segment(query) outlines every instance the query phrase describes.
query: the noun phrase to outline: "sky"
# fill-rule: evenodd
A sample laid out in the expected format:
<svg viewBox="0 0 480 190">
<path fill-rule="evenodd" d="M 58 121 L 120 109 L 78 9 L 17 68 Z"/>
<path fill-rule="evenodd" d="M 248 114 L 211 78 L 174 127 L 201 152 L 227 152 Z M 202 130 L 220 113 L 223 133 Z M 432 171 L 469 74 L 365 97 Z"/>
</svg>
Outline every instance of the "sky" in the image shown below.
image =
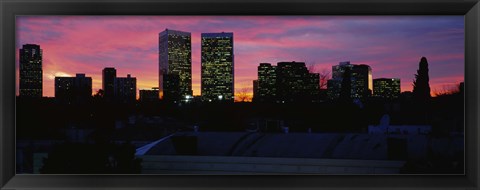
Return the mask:
<svg viewBox="0 0 480 190">
<path fill-rule="evenodd" d="M 128 73 L 137 78 L 137 89 L 147 89 L 158 86 L 158 34 L 166 29 L 179 30 L 192 33 L 192 86 L 194 95 L 200 95 L 200 37 L 201 33 L 220 32 L 234 32 L 234 52 L 235 92 L 244 91 L 252 92 L 252 81 L 257 79 L 257 65 L 265 62 L 275 64 L 284 61 L 306 62 L 312 72 L 331 72 L 333 65 L 337 65 L 342 61 L 349 61 L 353 64 L 368 64 L 372 69 L 373 78 L 401 78 L 401 91 L 411 91 L 421 56 L 426 57 L 429 63 L 429 69 L 431 93 L 444 90 L 464 81 L 464 16 L 459 16 L 19 16 L 16 20 L 16 38 L 17 92 L 18 96 L 18 54 L 22 44 L 39 44 L 43 52 L 43 96 L 54 97 L 54 76 L 73 76 L 77 73 L 85 73 L 87 77 L 92 77 L 93 94 L 102 87 L 102 69 L 106 67 L 116 67 L 118 77 L 125 77 Z"/>
</svg>

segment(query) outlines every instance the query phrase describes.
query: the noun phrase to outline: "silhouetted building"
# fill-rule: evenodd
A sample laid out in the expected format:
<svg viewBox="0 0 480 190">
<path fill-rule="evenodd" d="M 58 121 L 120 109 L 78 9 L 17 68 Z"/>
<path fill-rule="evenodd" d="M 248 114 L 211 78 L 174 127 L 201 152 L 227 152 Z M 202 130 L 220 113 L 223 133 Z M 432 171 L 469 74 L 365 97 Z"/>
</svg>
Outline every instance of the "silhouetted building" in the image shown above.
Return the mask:
<svg viewBox="0 0 480 190">
<path fill-rule="evenodd" d="M 58 103 L 67 104 L 78 104 L 87 103 L 91 100 L 92 94 L 92 77 L 86 77 L 85 74 L 76 74 L 76 77 L 55 77 L 55 98 Z"/>
<path fill-rule="evenodd" d="M 102 88 L 104 92 L 104 98 L 107 100 L 113 100 L 115 96 L 115 87 L 116 73 L 116 69 L 107 67 L 102 70 Z"/>
<path fill-rule="evenodd" d="M 127 77 L 117 77 L 115 82 L 116 84 L 116 96 L 117 100 L 121 103 L 134 103 L 136 99 L 136 78 L 131 76 L 130 74 L 127 74 Z"/>
<path fill-rule="evenodd" d="M 234 48 L 233 33 L 227 33 L 223 32 L 221 33 L 201 33 L 201 40 L 201 94 L 204 99 L 213 100 L 219 100 L 234 101 Z"/>
<path fill-rule="evenodd" d="M 459 85 L 459 92 L 462 94 L 464 94 L 464 82 L 461 82 Z"/>
<path fill-rule="evenodd" d="M 139 91 L 139 100 L 142 102 L 154 102 L 159 100 L 159 89 L 157 88 L 153 88 L 151 89 L 143 89 Z"/>
<path fill-rule="evenodd" d="M 317 102 L 320 101 L 320 91 L 321 93 L 320 84 L 320 74 L 318 73 L 309 73 L 307 76 L 306 86 L 308 94 L 309 99 L 313 102 Z"/>
<path fill-rule="evenodd" d="M 39 45 L 33 44 L 25 44 L 19 51 L 19 95 L 23 97 L 32 97 L 41 98 L 42 96 L 42 50 Z"/>
<path fill-rule="evenodd" d="M 261 102 L 270 101 L 274 101 L 276 100 L 277 90 L 277 73 L 276 66 L 273 66 L 269 63 L 261 63 L 258 67 L 258 97 L 257 95 L 256 101 L 263 101 Z"/>
<path fill-rule="evenodd" d="M 269 63 L 259 63 L 258 70 L 257 90 L 253 89 L 256 93 L 254 101 L 261 102 L 300 102 L 298 101 L 314 102 L 319 101 L 320 93 L 320 84 L 319 86 L 320 77 L 318 73 L 310 73 L 309 71 L 303 62 L 278 62 L 277 66 L 273 66 Z"/>
<path fill-rule="evenodd" d="M 252 101 L 256 101 L 257 100 L 259 95 L 258 92 L 258 80 L 253 80 L 253 96 Z"/>
<path fill-rule="evenodd" d="M 180 76 L 176 74 L 164 74 L 163 77 L 164 80 L 163 85 L 164 94 L 163 95 L 163 100 L 174 102 L 181 100 L 182 95 L 178 89 L 180 88 Z M 189 96 L 191 95 L 186 95 L 182 97 Z"/>
<path fill-rule="evenodd" d="M 340 64 L 332 66 L 332 79 L 328 80 L 327 84 L 328 92 L 328 96 L 332 99 L 338 99 L 340 96 L 341 86 L 345 69 L 349 68 L 351 72 L 350 80 L 351 78 L 351 98 L 363 99 L 371 96 L 373 88 L 372 73 L 370 66 L 366 65 L 356 65 L 352 64 L 348 61 L 344 62 L 340 62 Z"/>
<path fill-rule="evenodd" d="M 192 33 L 166 29 L 159 34 L 159 91 L 161 99 L 165 98 L 173 101 L 182 99 L 193 94 L 192 89 L 192 80 L 191 57 L 191 34 Z"/>
<path fill-rule="evenodd" d="M 399 98 L 401 91 L 400 83 L 400 79 L 396 78 L 379 78 L 373 80 L 373 96 L 378 98 L 389 99 L 395 99 Z"/>
<path fill-rule="evenodd" d="M 283 102 L 290 101 L 288 102 L 303 101 L 311 101 L 317 99 L 319 94 L 319 74 L 315 73 L 309 73 L 307 68 L 303 62 L 279 62 L 277 65 L 277 99 Z M 312 96 L 316 95 L 317 97 Z"/>
</svg>

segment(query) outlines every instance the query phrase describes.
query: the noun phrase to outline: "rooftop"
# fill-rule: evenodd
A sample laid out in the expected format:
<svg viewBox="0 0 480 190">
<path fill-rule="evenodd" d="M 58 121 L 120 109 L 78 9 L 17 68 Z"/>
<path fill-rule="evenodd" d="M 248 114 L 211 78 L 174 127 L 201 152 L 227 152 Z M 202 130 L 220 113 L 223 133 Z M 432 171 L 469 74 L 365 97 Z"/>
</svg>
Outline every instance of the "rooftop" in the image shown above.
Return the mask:
<svg viewBox="0 0 480 190">
<path fill-rule="evenodd" d="M 413 142 L 416 144 L 424 144 L 427 140 L 425 136 L 417 136 L 413 135 L 407 136 L 398 135 L 368 134 L 334 134 L 312 133 L 292 133 L 288 134 L 278 133 L 260 133 L 238 132 L 181 132 L 157 142 L 146 151 L 143 149 L 145 155 L 178 155 L 171 137 L 174 136 L 182 136 L 195 137 L 197 140 L 197 156 L 228 156 L 251 157 L 269 157 L 292 158 L 318 158 L 341 159 L 383 160 L 388 160 L 387 144 L 388 137 L 401 137 L 408 138 L 408 142 Z M 414 151 L 415 147 L 411 146 L 412 152 L 423 152 L 421 151 Z"/>
</svg>

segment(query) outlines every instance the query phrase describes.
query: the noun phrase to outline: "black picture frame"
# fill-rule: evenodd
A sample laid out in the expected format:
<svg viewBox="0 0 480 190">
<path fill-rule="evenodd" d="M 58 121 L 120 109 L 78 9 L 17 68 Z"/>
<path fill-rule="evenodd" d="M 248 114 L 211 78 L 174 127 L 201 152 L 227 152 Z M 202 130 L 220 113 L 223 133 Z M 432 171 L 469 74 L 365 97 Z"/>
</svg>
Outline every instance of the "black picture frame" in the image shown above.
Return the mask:
<svg viewBox="0 0 480 190">
<path fill-rule="evenodd" d="M 352 188 L 367 189 L 479 189 L 479 165 L 480 160 L 479 137 L 479 105 L 480 47 L 480 0 L 296 0 L 206 0 L 202 1 L 188 0 L 99 0 L 0 0 L 0 68 L 1 74 L 0 113 L 0 189 L 195 189 L 348 189 Z M 465 150 L 466 158 L 465 175 L 283 175 L 279 176 L 269 175 L 254 176 L 188 175 L 15 175 L 15 17 L 21 15 L 465 15 L 465 135 Z"/>
</svg>

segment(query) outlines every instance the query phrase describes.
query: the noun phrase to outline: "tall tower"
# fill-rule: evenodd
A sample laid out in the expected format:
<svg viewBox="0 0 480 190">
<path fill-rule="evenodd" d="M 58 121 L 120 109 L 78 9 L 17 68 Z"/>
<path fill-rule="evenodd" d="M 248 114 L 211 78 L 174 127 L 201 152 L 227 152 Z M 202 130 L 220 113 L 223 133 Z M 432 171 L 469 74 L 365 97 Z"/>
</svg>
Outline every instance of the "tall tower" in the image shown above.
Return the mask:
<svg viewBox="0 0 480 190">
<path fill-rule="evenodd" d="M 261 64 L 257 67 L 258 73 L 258 95 L 257 100 L 260 101 L 272 101 L 272 102 L 276 100 L 277 92 L 277 79 L 276 66 L 273 66 L 269 63 L 259 63 Z"/>
<path fill-rule="evenodd" d="M 221 33 L 202 33 L 201 36 L 201 88 L 201 94 L 203 98 L 210 100 L 219 100 L 234 101 L 234 50 L 233 33 L 227 33 L 223 32 Z"/>
<path fill-rule="evenodd" d="M 352 72 L 350 77 L 351 81 L 351 98 L 364 99 L 372 95 L 373 87 L 372 71 L 370 66 L 362 64 L 360 65 L 351 64 L 347 61 L 345 62 L 340 62 L 340 64 L 332 66 L 332 79 L 328 80 L 328 92 L 331 99 L 335 99 L 339 98 L 340 94 L 341 85 L 345 71 L 347 68 Z"/>
<path fill-rule="evenodd" d="M 104 98 L 108 100 L 113 100 L 115 95 L 115 87 L 116 73 L 116 69 L 114 68 L 107 68 L 109 67 L 102 69 L 102 88 L 104 92 Z"/>
<path fill-rule="evenodd" d="M 193 94 L 192 89 L 191 44 L 191 33 L 167 29 L 159 34 L 159 94 L 162 99 L 173 100 L 179 100 L 184 98 Z"/>
<path fill-rule="evenodd" d="M 25 44 L 19 51 L 19 63 L 20 69 L 19 80 L 20 78 L 19 85 L 19 95 L 23 97 L 34 97 L 38 98 L 42 97 L 42 79 L 43 81 L 42 74 L 42 50 L 39 45 L 33 44 Z"/>
</svg>

